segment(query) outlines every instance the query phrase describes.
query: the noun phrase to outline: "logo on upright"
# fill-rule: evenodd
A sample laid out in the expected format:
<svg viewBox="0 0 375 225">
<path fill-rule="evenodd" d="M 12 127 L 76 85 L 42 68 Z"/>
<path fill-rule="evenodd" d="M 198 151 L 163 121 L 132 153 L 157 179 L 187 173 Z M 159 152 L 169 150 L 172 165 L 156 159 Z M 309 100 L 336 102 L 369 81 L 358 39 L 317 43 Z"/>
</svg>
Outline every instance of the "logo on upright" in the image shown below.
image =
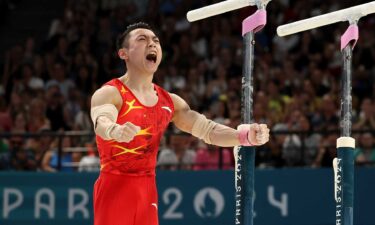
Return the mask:
<svg viewBox="0 0 375 225">
<path fill-rule="evenodd" d="M 194 199 L 194 208 L 196 212 L 200 217 L 205 218 L 215 218 L 219 216 L 220 216 L 223 211 L 225 204 L 224 198 L 221 192 L 215 188 L 210 187 L 206 187 L 208 188 L 201 189 L 197 194 Z"/>
</svg>

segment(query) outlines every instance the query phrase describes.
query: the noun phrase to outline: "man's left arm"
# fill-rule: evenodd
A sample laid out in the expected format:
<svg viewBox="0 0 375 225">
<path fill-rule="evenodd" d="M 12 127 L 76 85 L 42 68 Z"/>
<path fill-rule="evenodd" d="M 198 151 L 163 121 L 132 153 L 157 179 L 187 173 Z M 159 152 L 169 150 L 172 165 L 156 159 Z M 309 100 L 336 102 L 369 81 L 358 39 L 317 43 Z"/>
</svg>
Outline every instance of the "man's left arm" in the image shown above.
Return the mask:
<svg viewBox="0 0 375 225">
<path fill-rule="evenodd" d="M 174 94 L 171 94 L 175 109 L 175 113 L 172 120 L 177 128 L 203 140 L 208 144 L 224 147 L 231 147 L 240 145 L 253 146 L 264 145 L 269 139 L 269 130 L 266 124 L 244 124 L 239 126 L 237 130 L 224 125 L 220 124 L 208 119 L 203 115 L 195 111 L 190 109 L 189 105 L 180 97 Z"/>
</svg>

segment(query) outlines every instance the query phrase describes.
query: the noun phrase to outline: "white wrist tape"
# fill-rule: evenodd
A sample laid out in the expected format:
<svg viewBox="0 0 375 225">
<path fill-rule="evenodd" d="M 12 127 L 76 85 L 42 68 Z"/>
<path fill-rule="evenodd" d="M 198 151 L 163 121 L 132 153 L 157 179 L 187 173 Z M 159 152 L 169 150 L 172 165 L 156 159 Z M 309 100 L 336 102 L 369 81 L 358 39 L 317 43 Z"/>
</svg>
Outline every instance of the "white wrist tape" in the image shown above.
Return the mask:
<svg viewBox="0 0 375 225">
<path fill-rule="evenodd" d="M 111 139 L 115 139 L 111 134 L 112 131 L 118 126 L 120 126 L 116 123 L 113 123 L 105 129 L 105 133 L 103 134 L 105 134 L 105 138 L 111 140 Z"/>
<path fill-rule="evenodd" d="M 114 104 L 104 104 L 99 106 L 93 107 L 91 109 L 91 116 L 94 126 L 95 129 L 98 117 L 101 116 L 105 116 L 111 120 L 111 121 L 116 122 L 118 115 L 118 111 Z"/>
<path fill-rule="evenodd" d="M 106 140 L 110 140 L 113 139 L 110 134 L 111 132 L 118 124 L 116 124 L 118 113 L 118 111 L 116 107 L 112 104 L 105 104 L 103 105 L 102 105 L 91 108 L 91 116 L 94 126 L 95 131 L 96 129 L 96 133 Z M 107 118 L 112 122 L 110 124 L 109 122 L 97 124 L 97 121 L 100 116 L 103 116 Z"/>
<path fill-rule="evenodd" d="M 211 132 L 217 124 L 213 121 L 206 118 L 204 115 L 200 114 L 195 122 L 194 122 L 192 130 L 192 135 L 200 139 L 202 139 L 205 143 L 210 144 L 211 144 L 210 135 Z"/>
</svg>

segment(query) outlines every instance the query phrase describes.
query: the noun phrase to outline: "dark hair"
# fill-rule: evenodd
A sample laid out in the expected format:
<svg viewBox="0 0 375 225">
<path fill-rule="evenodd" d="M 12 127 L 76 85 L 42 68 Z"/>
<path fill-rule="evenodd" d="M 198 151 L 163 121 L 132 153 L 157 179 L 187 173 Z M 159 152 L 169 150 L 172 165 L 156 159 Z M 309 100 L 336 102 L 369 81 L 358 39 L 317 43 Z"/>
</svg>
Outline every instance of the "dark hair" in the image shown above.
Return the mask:
<svg viewBox="0 0 375 225">
<path fill-rule="evenodd" d="M 136 29 L 142 28 L 140 29 L 146 29 L 150 30 L 154 32 L 152 28 L 149 24 L 142 22 L 139 22 L 135 23 L 128 25 L 126 29 L 123 33 L 118 36 L 116 44 L 118 50 L 124 47 L 127 47 L 128 45 L 127 41 L 128 41 L 129 36 L 128 36 L 130 32 Z M 125 45 L 124 43 L 125 41 Z"/>
</svg>

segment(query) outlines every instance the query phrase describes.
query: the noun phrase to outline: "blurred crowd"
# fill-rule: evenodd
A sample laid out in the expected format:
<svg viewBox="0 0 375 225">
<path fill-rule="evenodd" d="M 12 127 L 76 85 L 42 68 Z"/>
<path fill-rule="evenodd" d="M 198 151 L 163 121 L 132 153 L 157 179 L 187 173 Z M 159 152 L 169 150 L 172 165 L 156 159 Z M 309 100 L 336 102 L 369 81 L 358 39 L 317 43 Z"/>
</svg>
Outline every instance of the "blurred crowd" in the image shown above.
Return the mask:
<svg viewBox="0 0 375 225">
<path fill-rule="evenodd" d="M 35 38 L 31 37 L 5 51 L 0 73 L 0 132 L 15 135 L 0 138 L 0 169 L 15 170 L 56 171 L 59 165 L 58 147 L 65 149 L 61 154 L 61 171 L 95 171 L 100 170 L 94 137 L 67 137 L 60 139 L 46 134 L 52 131 L 93 131 L 89 111 L 91 94 L 106 81 L 125 73 L 124 63 L 119 60 L 115 47 L 115 38 L 132 22 L 145 21 L 156 29 L 163 49 L 163 60 L 155 76 L 154 82 L 185 99 L 191 107 L 217 122 L 236 128 L 241 119 L 241 78 L 243 61 L 242 56 L 243 48 L 241 32 L 241 21 L 255 11 L 255 7 L 248 7 L 231 13 L 192 23 L 186 21 L 186 11 L 217 2 L 208 0 L 114 0 L 110 1 L 66 0 L 62 16 L 53 20 L 45 40 L 37 47 Z M 364 1 L 312 0 L 308 1 L 281 0 L 272 2 L 267 6 L 268 17 L 267 26 L 256 35 L 253 121 L 268 124 L 273 133 L 270 142 L 257 150 L 256 165 L 261 168 L 272 167 L 330 167 L 336 154 L 335 140 L 339 137 L 340 97 L 340 82 L 342 71 L 342 58 L 339 48 L 339 41 L 348 24 L 342 23 L 286 37 L 278 37 L 275 32 L 278 25 L 363 3 Z M 375 16 L 369 16 L 360 20 L 360 38 L 353 53 L 353 129 L 362 131 L 353 133 L 356 143 L 356 162 L 366 165 L 375 161 L 375 36 L 373 30 L 375 26 Z M 159 169 L 187 169 L 192 170 L 215 169 L 231 169 L 234 165 L 232 149 L 220 148 L 205 144 L 189 135 L 180 133 L 171 125 L 161 144 L 158 162 Z M 41 133 L 41 136 L 25 138 L 19 133 Z"/>
</svg>

